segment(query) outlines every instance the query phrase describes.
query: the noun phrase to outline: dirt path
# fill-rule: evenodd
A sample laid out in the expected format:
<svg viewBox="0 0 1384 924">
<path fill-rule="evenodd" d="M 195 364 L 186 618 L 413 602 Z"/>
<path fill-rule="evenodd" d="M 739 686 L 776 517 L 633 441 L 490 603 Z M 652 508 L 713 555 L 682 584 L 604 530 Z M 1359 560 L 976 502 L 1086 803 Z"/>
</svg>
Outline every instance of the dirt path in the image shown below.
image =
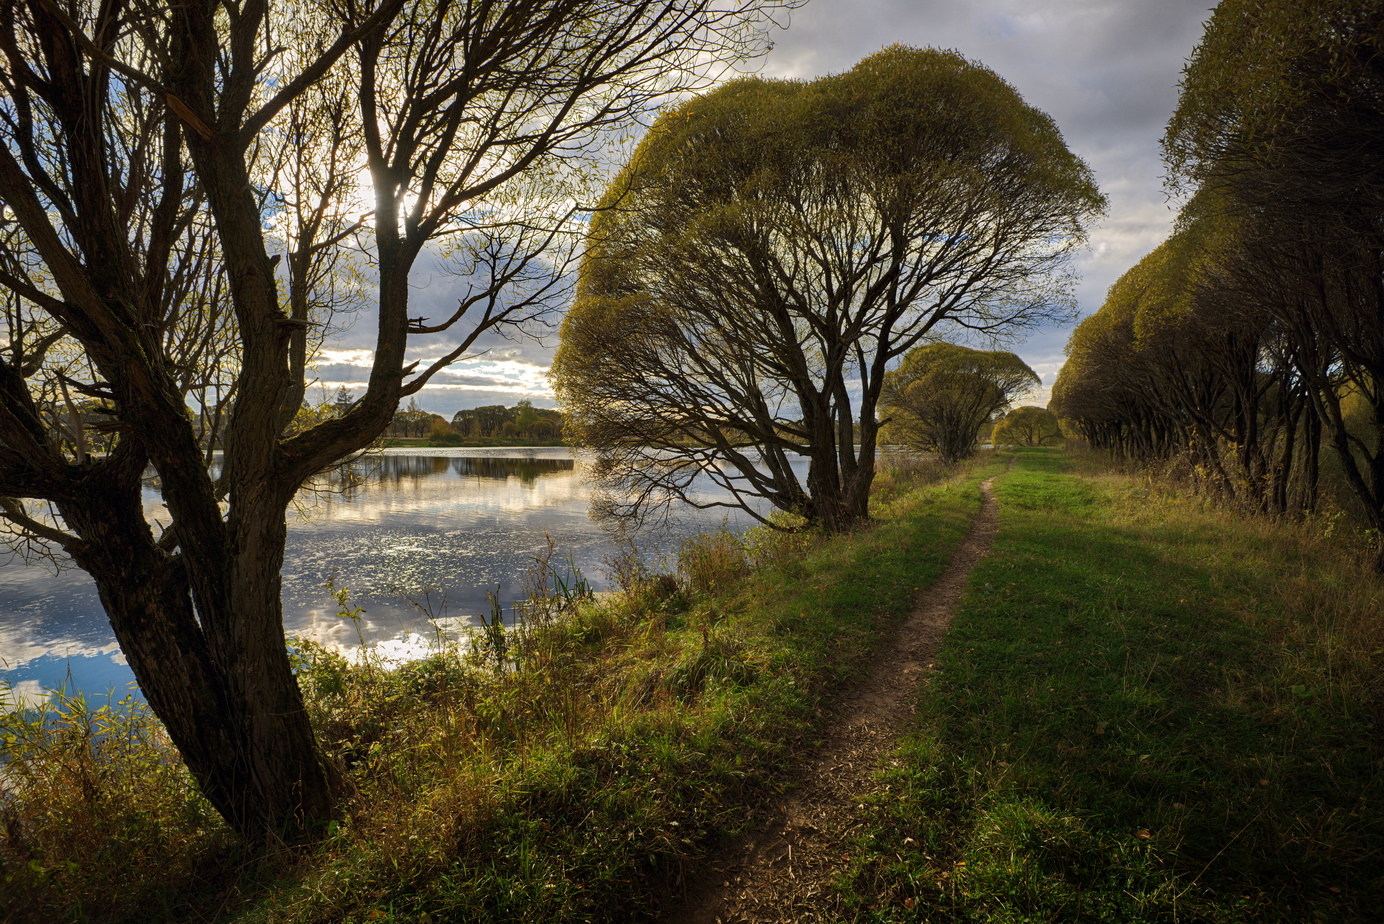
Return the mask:
<svg viewBox="0 0 1384 924">
<path fill-rule="evenodd" d="M 734 922 L 810 922 L 839 920 L 831 887 L 844 864 L 852 831 L 859 823 L 861 796 L 872 789 L 874 773 L 910 721 L 917 688 L 932 666 L 935 649 L 948 628 L 970 572 L 989 549 L 995 532 L 998 510 L 991 478 L 982 484 L 982 508 L 941 578 L 926 593 L 916 610 L 901 627 L 892 647 L 878 658 L 867 677 L 841 697 L 840 711 L 825 731 L 823 743 L 796 774 L 793 790 L 765 812 L 772 821 L 754 836 L 731 845 L 710 861 L 708 871 L 690 884 L 686 904 L 664 917 L 665 924 L 730 924 Z"/>
</svg>

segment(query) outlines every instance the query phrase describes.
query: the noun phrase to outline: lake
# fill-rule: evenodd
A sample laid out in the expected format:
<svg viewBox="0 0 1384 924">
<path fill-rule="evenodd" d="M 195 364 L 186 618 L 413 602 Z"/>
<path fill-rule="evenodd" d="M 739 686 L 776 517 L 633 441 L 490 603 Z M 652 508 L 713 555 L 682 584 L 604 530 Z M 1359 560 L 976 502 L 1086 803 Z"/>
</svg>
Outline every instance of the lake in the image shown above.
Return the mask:
<svg viewBox="0 0 1384 924">
<path fill-rule="evenodd" d="M 289 533 L 283 576 L 285 633 L 344 650 L 370 645 L 391 658 L 422 654 L 438 627 L 455 633 L 478 623 L 477 615 L 488 611 L 487 594 L 497 592 L 507 611 L 520 594 L 522 577 L 552 536 L 563 568 L 568 558 L 598 591 L 609 585 L 604 562 L 616 549 L 611 540 L 587 515 L 591 492 L 580 458 L 563 448 L 387 450 L 355 465 L 359 483 L 339 491 L 303 493 L 289 515 Z M 120 653 L 92 583 L 81 570 L 4 558 L 0 552 L 0 678 L 18 697 L 31 698 L 61 686 L 91 694 L 124 693 L 133 678 Z M 638 537 L 640 552 L 655 567 L 688 535 L 726 523 L 741 529 L 748 521 L 690 509 L 680 512 L 668 528 Z M 340 607 L 329 586 L 347 590 L 350 607 L 363 607 L 358 623 L 338 615 Z M 160 501 L 156 489 L 145 488 L 146 513 L 156 517 Z"/>
</svg>

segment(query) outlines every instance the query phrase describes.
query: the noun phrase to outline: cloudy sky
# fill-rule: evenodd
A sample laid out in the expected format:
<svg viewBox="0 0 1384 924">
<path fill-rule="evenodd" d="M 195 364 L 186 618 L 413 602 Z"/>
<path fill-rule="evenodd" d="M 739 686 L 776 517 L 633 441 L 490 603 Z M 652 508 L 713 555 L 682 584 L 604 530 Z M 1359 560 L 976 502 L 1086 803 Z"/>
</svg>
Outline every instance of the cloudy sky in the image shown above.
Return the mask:
<svg viewBox="0 0 1384 924">
<path fill-rule="evenodd" d="M 806 78 L 847 70 L 862 58 L 891 43 L 952 49 L 991 68 L 1017 88 L 1026 101 L 1054 117 L 1072 150 L 1090 164 L 1110 203 L 1108 216 L 1091 232 L 1089 252 L 1080 259 L 1079 309 L 1083 316 L 1098 309 L 1111 282 L 1166 236 L 1173 217 L 1163 190 L 1158 140 L 1176 102 L 1178 78 L 1213 4 L 1202 0 L 813 0 L 783 19 L 788 28 L 775 35 L 775 47 L 758 70 L 762 76 Z M 496 340 L 486 356 L 460 364 L 419 395 L 422 408 L 450 417 L 457 409 L 529 398 L 540 407 L 553 405 L 545 375 L 553 344 Z M 363 391 L 370 332 L 350 331 L 319 368 L 324 385 L 333 391 L 339 383 Z M 1042 404 L 1061 364 L 1070 326 L 1037 332 L 1015 350 L 1042 376 L 1044 389 L 1034 402 Z M 415 301 L 447 300 L 452 278 L 424 270 L 415 277 Z"/>
</svg>

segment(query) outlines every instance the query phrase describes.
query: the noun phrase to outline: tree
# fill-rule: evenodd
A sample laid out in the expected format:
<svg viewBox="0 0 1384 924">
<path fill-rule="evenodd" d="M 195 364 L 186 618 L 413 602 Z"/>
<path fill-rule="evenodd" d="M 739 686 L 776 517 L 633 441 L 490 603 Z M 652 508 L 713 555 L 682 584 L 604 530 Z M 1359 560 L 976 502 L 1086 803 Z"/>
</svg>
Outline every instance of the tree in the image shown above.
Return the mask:
<svg viewBox="0 0 1384 924">
<path fill-rule="evenodd" d="M 516 406 L 515 425 L 518 432 L 522 434 L 527 433 L 530 427 L 540 419 L 540 415 L 528 399 L 521 399 Z"/>
<path fill-rule="evenodd" d="M 1068 359 L 1055 384 L 1050 408 L 1075 424 L 1093 446 L 1112 449 L 1142 462 L 1177 461 L 1196 485 L 1247 508 L 1279 513 L 1313 506 L 1321 431 L 1308 411 L 1303 377 L 1295 368 L 1293 343 L 1263 305 L 1275 272 L 1271 267 L 1248 268 L 1235 223 L 1217 212 L 1201 213 L 1201 194 L 1183 209 L 1176 232 L 1117 281 L 1100 310 L 1080 325 L 1069 343 Z"/>
<path fill-rule="evenodd" d="M 339 386 L 333 398 L 332 407 L 335 413 L 339 416 L 344 416 L 348 413 L 355 399 L 353 394 L 343 385 Z M 416 404 L 411 404 L 410 409 L 416 411 Z"/>
<path fill-rule="evenodd" d="M 431 424 L 431 415 L 424 411 L 418 406 L 416 396 L 410 398 L 406 408 L 395 413 L 385 434 L 393 437 L 416 438 L 421 438 L 427 435 Z"/>
<path fill-rule="evenodd" d="M 947 465 L 972 455 L 980 428 L 1009 406 L 1016 397 L 1041 385 L 1041 379 L 1014 353 L 1003 351 L 982 351 L 947 343 L 930 343 L 908 352 L 900 366 L 886 375 L 882 403 L 890 436 L 915 448 L 936 452 Z"/>
<path fill-rule="evenodd" d="M 580 152 L 649 111 L 663 96 L 703 85 L 710 69 L 758 49 L 763 5 L 755 0 L 521 0 L 498 4 L 448 0 L 270 4 L 192 0 L 164 7 L 119 0 L 0 0 L 0 289 L 5 296 L 0 375 L 0 514 L 32 540 L 61 549 L 92 576 L 133 674 L 208 798 L 235 829 L 250 838 L 307 834 L 335 811 L 330 766 L 318 752 L 284 646 L 280 592 L 286 508 L 304 481 L 381 434 L 398 406 L 490 330 L 541 316 L 567 297 L 563 268 L 573 235 L 572 205 L 592 164 Z M 335 310 L 358 307 L 368 298 L 378 328 L 368 386 L 344 413 L 298 429 L 308 354 Z M 410 272 L 434 257 L 450 257 L 463 277 L 455 306 L 436 317 L 410 315 Z M 61 432 L 53 409 L 63 388 L 101 401 L 103 452 Z M 141 500 L 141 476 L 152 465 L 167 508 L 147 522 Z M 410 336 L 445 333 L 423 364 L 408 359 Z M 224 445 L 224 464 L 214 476 L 207 464 L 213 444 Z M 223 429 L 219 440 L 198 431 L 210 419 Z"/>
<path fill-rule="evenodd" d="M 455 432 L 446 418 L 439 415 L 431 414 L 427 416 L 427 436 L 433 440 L 443 440 L 452 437 Z"/>
<path fill-rule="evenodd" d="M 1062 438 L 1060 425 L 1056 416 L 1046 408 L 1034 406 L 1021 406 L 1010 411 L 994 428 L 991 438 L 993 445 L 998 446 L 1002 444 L 1021 444 L 1027 446 L 1040 446 L 1051 440 L 1055 441 Z"/>
<path fill-rule="evenodd" d="M 850 72 L 809 82 L 739 80 L 662 115 L 608 192 L 592 226 L 574 305 L 564 322 L 552 374 L 571 440 L 598 453 L 594 470 L 609 514 L 638 516 L 676 499 L 695 504 L 743 506 L 756 496 L 832 531 L 866 520 L 878 433 L 876 414 L 886 371 L 913 347 L 945 327 L 1006 334 L 1069 313 L 1071 293 L 1061 270 L 1084 237 L 1083 223 L 1104 206 L 1087 166 L 1069 152 L 1050 118 L 1029 106 L 996 74 L 951 52 L 892 47 L 863 60 Z M 731 501 L 701 501 L 692 485 L 699 474 L 728 491 Z M 791 467 L 798 455 L 809 460 L 805 485 Z"/>
<path fill-rule="evenodd" d="M 1311 4 L 1222 0 L 1186 69 L 1180 101 L 1163 141 L 1175 188 L 1199 188 L 1236 225 L 1237 251 L 1230 266 L 1242 289 L 1258 276 L 1261 306 L 1281 329 L 1291 360 L 1307 389 L 1316 417 L 1342 464 L 1347 481 L 1376 537 L 1384 535 L 1384 312 L 1384 84 L 1384 7 L 1366 0 L 1332 0 Z M 1370 420 L 1363 432 L 1351 427 L 1341 405 L 1346 395 L 1366 403 Z M 1384 572 L 1384 537 L 1377 541 L 1375 567 Z"/>
</svg>

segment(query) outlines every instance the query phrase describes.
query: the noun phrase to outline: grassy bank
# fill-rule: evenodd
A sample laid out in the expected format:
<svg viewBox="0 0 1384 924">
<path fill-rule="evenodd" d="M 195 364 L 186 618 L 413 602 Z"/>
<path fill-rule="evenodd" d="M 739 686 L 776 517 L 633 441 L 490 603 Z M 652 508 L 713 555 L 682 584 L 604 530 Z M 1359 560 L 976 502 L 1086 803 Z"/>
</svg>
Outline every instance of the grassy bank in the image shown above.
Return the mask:
<svg viewBox="0 0 1384 924">
<path fill-rule="evenodd" d="M 850 675 L 943 567 L 979 505 L 978 482 L 999 465 L 984 461 L 967 473 L 924 489 L 904 490 L 890 477 L 881 478 L 877 527 L 827 541 L 774 534 L 744 545 L 724 535 L 706 537 L 683 548 L 675 575 L 649 575 L 628 561 L 614 563 L 625 592 L 606 601 L 582 603 L 549 572 L 531 575 L 537 605 L 527 632 L 493 633 L 474 654 L 449 649 L 397 671 L 352 664 L 326 652 L 305 650 L 303 682 L 325 750 L 346 776 L 347 809 L 314 849 L 280 857 L 243 857 L 166 757 L 146 716 L 73 703 L 59 716 L 5 719 L 8 764 L 0 841 L 0 917 L 7 921 L 222 920 L 278 922 L 631 920 L 656 915 L 659 901 L 717 842 L 749 824 L 747 806 L 772 789 L 817 728 L 819 705 Z"/>
<path fill-rule="evenodd" d="M 15 922 L 217 920 L 260 922 L 622 921 L 648 919 L 715 844 L 755 823 L 749 807 L 773 792 L 819 728 L 820 709 L 939 573 L 978 507 L 978 482 L 1002 467 L 988 459 L 954 479 L 912 491 L 882 478 L 876 527 L 830 541 L 771 535 L 745 544 L 714 534 L 685 546 L 673 574 L 651 575 L 629 559 L 611 563 L 624 593 L 593 604 L 543 566 L 529 577 L 535 602 L 528 631 L 489 634 L 473 654 L 450 649 L 394 672 L 305 648 L 303 680 L 324 747 L 346 778 L 346 812 L 312 849 L 276 857 L 242 855 L 169 757 L 146 714 L 71 701 L 59 715 L 4 718 L 6 766 L 0 803 L 0 919 Z M 920 701 L 919 720 L 866 804 L 869 820 L 840 889 L 846 918 L 860 921 L 1107 922 L 1373 921 L 1384 898 L 1384 647 L 1384 585 L 1367 575 L 1358 545 L 1330 522 L 1276 524 L 1220 512 L 1079 457 L 1028 450 L 998 483 L 1001 526 L 990 556 L 978 567 Z"/>
<path fill-rule="evenodd" d="M 1025 452 L 998 488 L 1002 522 L 992 553 L 977 571 L 938 660 L 938 675 L 921 697 L 921 718 L 873 802 L 873 829 L 862 841 L 844 895 L 862 921 L 1208 921 L 1374 921 L 1384 900 L 1384 672 L 1384 586 L 1369 574 L 1357 545 L 1334 533 L 1331 523 L 1277 524 L 1226 513 L 1052 451 Z"/>
</svg>

